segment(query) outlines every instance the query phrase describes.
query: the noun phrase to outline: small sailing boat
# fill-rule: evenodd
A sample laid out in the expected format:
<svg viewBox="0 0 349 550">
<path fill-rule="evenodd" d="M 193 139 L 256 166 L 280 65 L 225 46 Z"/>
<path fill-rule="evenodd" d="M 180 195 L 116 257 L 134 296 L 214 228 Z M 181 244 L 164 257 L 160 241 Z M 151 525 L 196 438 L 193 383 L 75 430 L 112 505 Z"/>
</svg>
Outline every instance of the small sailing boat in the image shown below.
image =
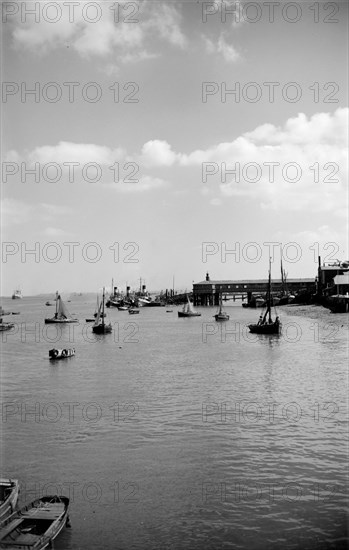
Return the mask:
<svg viewBox="0 0 349 550">
<path fill-rule="evenodd" d="M 96 319 L 94 324 L 92 328 L 92 331 L 96 334 L 104 334 L 111 333 L 112 331 L 112 327 L 111 323 L 107 324 L 105 322 L 105 289 L 103 286 L 103 295 L 101 304 L 99 306 Z"/>
<path fill-rule="evenodd" d="M 196 312 L 193 307 L 193 306 L 190 301 L 188 295 L 187 298 L 187 304 L 184 304 L 182 311 L 179 311 L 178 313 L 178 317 L 192 317 L 201 316 L 201 313 Z"/>
<path fill-rule="evenodd" d="M 56 296 L 56 310 L 55 314 L 53 318 L 45 318 L 45 324 L 55 323 L 59 323 L 64 324 L 69 323 L 78 322 L 78 319 L 72 318 L 60 295 L 59 295 L 57 291 Z"/>
<path fill-rule="evenodd" d="M 98 296 L 97 294 L 97 304 L 96 309 L 94 314 L 94 318 L 96 318 L 97 317 L 100 306 Z M 104 313 L 103 316 L 104 318 L 106 315 L 106 313 Z"/>
<path fill-rule="evenodd" d="M 218 313 L 214 315 L 216 321 L 220 322 L 221 321 L 225 321 L 229 320 L 230 316 L 223 310 L 222 302 L 222 298 L 220 296 L 220 301 Z"/>
<path fill-rule="evenodd" d="M 279 334 L 281 329 L 281 323 L 277 315 L 274 322 L 272 319 L 271 314 L 271 308 L 273 304 L 273 299 L 271 291 L 271 263 L 269 260 L 269 271 L 268 286 L 266 302 L 266 310 L 263 316 L 261 314 L 258 323 L 247 325 L 251 333 L 266 334 Z"/>
</svg>

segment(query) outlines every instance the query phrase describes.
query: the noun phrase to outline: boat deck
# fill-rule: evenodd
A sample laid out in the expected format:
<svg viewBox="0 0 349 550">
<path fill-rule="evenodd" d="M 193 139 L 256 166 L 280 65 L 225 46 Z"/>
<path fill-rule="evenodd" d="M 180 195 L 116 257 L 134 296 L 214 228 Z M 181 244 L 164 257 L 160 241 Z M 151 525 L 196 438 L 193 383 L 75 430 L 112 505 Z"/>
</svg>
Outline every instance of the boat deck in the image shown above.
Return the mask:
<svg viewBox="0 0 349 550">
<path fill-rule="evenodd" d="M 59 518 L 61 514 L 65 511 L 65 507 L 63 503 L 47 503 L 46 506 L 34 507 L 22 513 L 21 516 L 22 518 L 55 520 Z"/>
<path fill-rule="evenodd" d="M 65 513 L 65 507 L 63 503 L 48 503 L 38 507 L 33 507 L 20 513 L 18 517 L 6 525 L 1 531 L 0 544 L 0 548 L 9 546 L 18 547 L 30 547 L 37 543 L 45 534 L 52 524 L 60 518 Z M 25 532 L 30 529 L 34 529 L 35 533 Z"/>
</svg>

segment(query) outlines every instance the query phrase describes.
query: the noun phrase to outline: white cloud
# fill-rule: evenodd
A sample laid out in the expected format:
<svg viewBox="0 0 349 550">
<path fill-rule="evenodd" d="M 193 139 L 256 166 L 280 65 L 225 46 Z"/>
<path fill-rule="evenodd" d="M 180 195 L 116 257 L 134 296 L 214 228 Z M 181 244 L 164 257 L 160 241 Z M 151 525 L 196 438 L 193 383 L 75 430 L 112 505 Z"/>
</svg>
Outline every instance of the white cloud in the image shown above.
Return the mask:
<svg viewBox="0 0 349 550">
<path fill-rule="evenodd" d="M 282 128 L 269 124 L 264 124 L 230 142 L 221 143 L 206 150 L 199 150 L 180 155 L 179 162 L 184 166 L 201 164 L 205 162 L 217 163 L 211 169 L 217 168 L 218 175 L 207 178 L 207 183 L 219 187 L 221 194 L 227 197 L 242 197 L 259 200 L 262 208 L 289 210 L 332 211 L 339 216 L 343 214 L 343 203 L 347 202 L 346 188 L 348 175 L 347 162 L 347 127 L 348 109 L 338 109 L 333 113 L 318 113 L 308 119 L 302 112 L 296 117 L 288 119 Z M 222 181 L 222 162 L 225 162 L 227 170 L 236 168 L 241 180 L 227 173 L 226 182 Z M 278 163 L 272 178 L 273 167 L 264 163 Z"/>
<path fill-rule="evenodd" d="M 282 127 L 264 124 L 230 142 L 219 143 L 205 150 L 197 150 L 187 153 L 175 152 L 167 141 L 156 139 L 148 141 L 142 146 L 140 154 L 131 154 L 121 148 L 114 149 L 100 145 L 60 142 L 54 146 L 41 146 L 28 153 L 25 158 L 30 162 L 49 163 L 78 162 L 82 165 L 88 163 L 97 163 L 104 167 L 102 182 L 122 192 L 146 191 L 166 185 L 165 181 L 150 174 L 144 174 L 143 169 L 166 168 L 177 166 L 202 168 L 202 163 L 213 163 L 209 166 L 217 173 L 211 176 L 209 171 L 201 191 L 214 206 L 224 197 L 238 197 L 256 201 L 265 209 L 318 212 L 330 212 L 338 218 L 346 218 L 348 168 L 347 163 L 347 128 L 348 109 L 340 108 L 333 113 L 318 113 L 309 118 L 301 113 L 287 120 Z M 107 169 L 120 161 L 120 182 L 122 178 L 123 161 L 133 163 L 137 171 L 138 183 L 110 183 L 112 173 Z M 12 150 L 9 157 L 19 159 L 19 154 Z M 224 176 L 223 162 L 226 168 L 225 181 Z M 235 169 L 237 175 L 228 172 Z"/>
<path fill-rule="evenodd" d="M 217 54 L 221 54 L 224 60 L 229 63 L 235 63 L 241 59 L 240 53 L 237 51 L 233 45 L 227 43 L 224 36 L 223 32 L 219 37 L 217 42 L 214 42 L 206 37 L 203 37 L 205 42 L 206 48 L 207 53 L 212 54 L 216 53 Z"/>
<path fill-rule="evenodd" d="M 74 6 L 68 2 L 40 2 L 36 3 L 38 11 L 38 21 L 28 14 L 25 21 L 19 10 L 17 15 L 8 18 L 8 24 L 12 26 L 12 36 L 15 47 L 29 50 L 44 56 L 52 49 L 72 47 L 81 57 L 97 56 L 102 57 L 117 53 L 118 61 L 128 63 L 152 58 L 158 55 L 150 53 L 146 50 L 145 44 L 154 42 L 158 50 L 158 39 L 182 49 L 187 45 L 187 40 L 181 29 L 181 15 L 176 7 L 164 4 L 148 2 L 133 2 L 126 10 L 121 3 L 114 3 L 114 10 L 110 3 L 99 1 L 92 3 L 85 0 Z M 130 7 L 134 9 L 134 14 L 130 12 Z M 98 6 L 98 12 L 92 5 Z"/>
<path fill-rule="evenodd" d="M 92 162 L 102 165 L 113 165 L 115 161 L 119 160 L 125 156 L 125 152 L 122 148 L 113 149 L 103 146 L 92 144 L 83 144 L 61 141 L 58 145 L 50 146 L 49 145 L 37 147 L 32 151 L 28 153 L 27 158 L 30 163 L 38 162 L 43 164 L 51 162 L 55 162 L 61 165 L 68 162 L 78 162 L 82 165 Z"/>
<path fill-rule="evenodd" d="M 159 33 L 161 37 L 169 41 L 173 45 L 177 46 L 183 49 L 187 44 L 187 40 L 181 30 L 180 26 L 181 16 L 175 7 L 164 3 L 162 4 L 155 2 L 153 8 L 150 19 L 146 23 L 146 27 L 152 32 L 154 31 Z"/>
<path fill-rule="evenodd" d="M 165 166 L 172 166 L 178 157 L 178 155 L 172 151 L 171 146 L 165 141 L 157 140 L 153 140 L 145 143 L 142 148 L 141 155 L 139 158 L 140 163 L 146 167 Z"/>
</svg>

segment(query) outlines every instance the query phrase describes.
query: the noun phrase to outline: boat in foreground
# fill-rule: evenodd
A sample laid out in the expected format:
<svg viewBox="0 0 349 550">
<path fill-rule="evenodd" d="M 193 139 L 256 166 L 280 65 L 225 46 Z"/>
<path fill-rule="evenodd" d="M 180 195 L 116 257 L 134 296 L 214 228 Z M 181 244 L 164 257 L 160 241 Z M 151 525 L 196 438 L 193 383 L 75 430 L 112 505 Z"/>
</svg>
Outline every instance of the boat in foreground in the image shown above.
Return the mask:
<svg viewBox="0 0 349 550">
<path fill-rule="evenodd" d="M 55 495 L 56 496 L 44 496 L 35 500 L 18 511 L 14 513 L 0 524 L 0 549 L 23 550 L 42 550 L 46 548 L 52 547 L 52 541 L 56 538 L 63 528 L 69 521 L 68 514 L 69 498 Z"/>
<path fill-rule="evenodd" d="M 140 310 L 139 309 L 135 307 L 132 307 L 128 309 L 129 314 L 139 314 Z"/>
<path fill-rule="evenodd" d="M 12 329 L 15 326 L 14 323 L 7 322 L 3 322 L 2 317 L 0 320 L 0 332 L 1 332 Z"/>
<path fill-rule="evenodd" d="M 222 299 L 220 299 L 220 303 L 218 312 L 214 315 L 215 319 L 217 322 L 226 321 L 230 319 L 230 317 L 223 309 L 222 303 Z"/>
<path fill-rule="evenodd" d="M 178 317 L 194 317 L 201 316 L 201 313 L 196 312 L 193 307 L 193 306 L 190 301 L 188 295 L 187 297 L 187 304 L 184 304 L 182 311 L 178 311 Z"/>
<path fill-rule="evenodd" d="M 104 334 L 111 333 L 112 331 L 112 327 L 111 323 L 107 324 L 105 322 L 105 288 L 103 288 L 103 295 L 101 305 L 100 303 L 95 322 L 92 328 L 93 333 L 98 334 Z"/>
<path fill-rule="evenodd" d="M 281 329 L 281 323 L 277 315 L 274 322 L 272 319 L 271 314 L 271 309 L 273 302 L 271 287 L 271 263 L 269 263 L 269 269 L 268 288 L 266 302 L 266 310 L 263 316 L 261 313 L 258 323 L 247 325 L 251 333 L 264 334 L 279 334 Z"/>
<path fill-rule="evenodd" d="M 14 479 L 0 479 L 0 520 L 10 513 L 12 514 L 16 506 L 17 501 L 19 493 L 19 484 L 18 480 Z"/>
<path fill-rule="evenodd" d="M 57 291 L 56 296 L 56 310 L 55 314 L 53 318 L 45 318 L 45 324 L 56 323 L 60 323 L 62 324 L 78 322 L 78 319 L 72 318 L 60 295 L 59 295 Z"/>
<path fill-rule="evenodd" d="M 63 359 L 71 357 L 75 355 L 75 348 L 59 349 L 54 348 L 50 350 L 49 351 L 49 358 L 52 360 L 59 359 Z"/>
</svg>

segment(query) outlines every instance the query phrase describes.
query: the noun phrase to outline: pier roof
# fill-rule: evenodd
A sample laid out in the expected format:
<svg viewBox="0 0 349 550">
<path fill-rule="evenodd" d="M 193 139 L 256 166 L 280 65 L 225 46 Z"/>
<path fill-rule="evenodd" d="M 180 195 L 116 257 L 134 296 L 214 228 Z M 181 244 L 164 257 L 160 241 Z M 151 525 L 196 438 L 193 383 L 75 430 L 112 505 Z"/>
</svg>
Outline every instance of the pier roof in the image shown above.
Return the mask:
<svg viewBox="0 0 349 550">
<path fill-rule="evenodd" d="M 195 283 L 193 285 L 203 285 L 210 286 L 215 285 L 248 284 L 267 284 L 269 279 L 252 279 L 254 280 L 246 279 L 241 280 L 206 280 Z M 314 278 L 287 278 L 287 283 L 314 283 Z M 282 279 L 272 279 L 272 283 L 282 283 Z"/>
</svg>

